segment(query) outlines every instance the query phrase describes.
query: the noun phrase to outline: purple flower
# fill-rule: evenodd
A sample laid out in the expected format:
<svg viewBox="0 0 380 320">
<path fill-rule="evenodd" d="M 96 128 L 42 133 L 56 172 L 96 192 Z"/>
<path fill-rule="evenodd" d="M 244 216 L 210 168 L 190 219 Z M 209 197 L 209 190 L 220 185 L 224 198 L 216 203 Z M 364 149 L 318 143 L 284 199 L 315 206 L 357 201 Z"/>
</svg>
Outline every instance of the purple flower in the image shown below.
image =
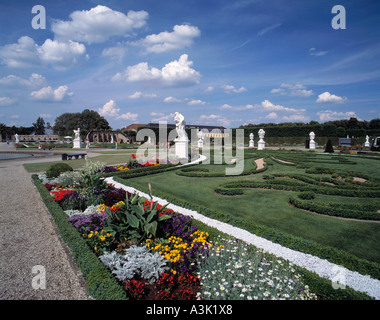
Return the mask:
<svg viewBox="0 0 380 320">
<path fill-rule="evenodd" d="M 85 215 L 74 215 L 67 219 L 67 221 L 72 223 L 74 227 L 78 229 L 79 232 L 99 231 L 103 228 L 105 220 L 108 218 L 105 213 L 93 213 L 95 214 Z"/>
</svg>

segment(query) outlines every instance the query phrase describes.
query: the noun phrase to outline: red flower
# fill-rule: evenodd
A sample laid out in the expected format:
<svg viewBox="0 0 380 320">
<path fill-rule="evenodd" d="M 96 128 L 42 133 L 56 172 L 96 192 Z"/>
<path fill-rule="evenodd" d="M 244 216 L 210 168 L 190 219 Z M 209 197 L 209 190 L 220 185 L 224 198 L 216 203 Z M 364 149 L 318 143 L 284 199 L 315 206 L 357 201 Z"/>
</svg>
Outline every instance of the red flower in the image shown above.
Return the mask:
<svg viewBox="0 0 380 320">
<path fill-rule="evenodd" d="M 140 299 L 146 295 L 145 286 L 141 281 L 135 280 L 130 280 L 126 281 L 126 289 L 132 297 L 136 299 Z"/>
</svg>

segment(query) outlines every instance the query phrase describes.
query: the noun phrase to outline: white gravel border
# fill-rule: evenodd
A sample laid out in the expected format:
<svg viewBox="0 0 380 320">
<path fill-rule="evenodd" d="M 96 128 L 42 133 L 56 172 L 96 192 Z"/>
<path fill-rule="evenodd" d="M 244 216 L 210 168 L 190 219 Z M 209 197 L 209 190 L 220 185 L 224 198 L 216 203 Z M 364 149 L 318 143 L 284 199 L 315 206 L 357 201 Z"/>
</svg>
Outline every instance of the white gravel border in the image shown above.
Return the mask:
<svg viewBox="0 0 380 320">
<path fill-rule="evenodd" d="M 345 284 L 357 291 L 363 292 L 380 301 L 380 281 L 369 276 L 362 275 L 357 272 L 352 271 L 323 259 L 287 248 L 255 235 L 243 229 L 235 227 L 223 222 L 209 218 L 195 211 L 178 206 L 170 203 L 167 207 L 177 212 L 189 216 L 236 238 L 246 242 L 277 256 L 285 259 L 297 265 L 313 272 L 324 278 L 331 280 L 333 286 L 333 282 L 339 281 L 341 285 Z M 149 195 L 131 187 L 122 184 L 115 181 L 111 177 L 104 179 L 109 183 L 114 184 L 116 188 L 122 188 L 130 193 L 137 193 L 143 197 L 149 198 Z M 161 205 L 169 204 L 167 200 L 153 196 L 153 201 L 157 201 Z"/>
</svg>

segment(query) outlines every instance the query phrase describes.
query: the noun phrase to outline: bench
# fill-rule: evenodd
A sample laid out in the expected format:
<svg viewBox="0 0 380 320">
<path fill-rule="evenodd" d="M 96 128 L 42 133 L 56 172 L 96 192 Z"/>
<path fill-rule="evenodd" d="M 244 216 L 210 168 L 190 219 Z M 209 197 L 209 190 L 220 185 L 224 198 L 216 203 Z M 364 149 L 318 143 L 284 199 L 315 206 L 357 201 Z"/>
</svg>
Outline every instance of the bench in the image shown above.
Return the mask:
<svg viewBox="0 0 380 320">
<path fill-rule="evenodd" d="M 74 158 L 77 159 L 85 158 L 87 155 L 87 153 L 70 154 L 64 153 L 62 155 L 62 160 L 70 160 Z"/>
</svg>

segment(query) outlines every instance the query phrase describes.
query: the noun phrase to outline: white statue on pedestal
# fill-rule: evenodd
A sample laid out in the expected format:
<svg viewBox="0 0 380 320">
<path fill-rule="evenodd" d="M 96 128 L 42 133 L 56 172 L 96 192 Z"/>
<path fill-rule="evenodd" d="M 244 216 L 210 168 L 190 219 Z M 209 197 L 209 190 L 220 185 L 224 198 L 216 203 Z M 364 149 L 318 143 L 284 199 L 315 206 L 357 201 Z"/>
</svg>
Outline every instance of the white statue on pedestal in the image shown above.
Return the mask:
<svg viewBox="0 0 380 320">
<path fill-rule="evenodd" d="M 204 133 L 202 131 L 198 131 L 198 140 L 199 138 L 198 143 L 198 148 L 203 148 Z"/>
<path fill-rule="evenodd" d="M 258 150 L 264 150 L 265 148 L 265 141 L 263 140 L 265 135 L 265 131 L 262 129 L 261 128 L 258 132 L 259 136 L 259 140 L 260 139 L 258 143 Z"/>
<path fill-rule="evenodd" d="M 73 131 L 75 135 L 73 142 L 73 148 L 81 148 L 82 146 L 80 136 L 80 128 L 76 129 L 78 130 L 73 130 Z"/>
<path fill-rule="evenodd" d="M 315 150 L 315 143 L 314 138 L 315 140 L 315 134 L 314 132 L 310 132 L 309 135 L 310 138 L 309 147 L 310 150 Z"/>
<path fill-rule="evenodd" d="M 254 134 L 252 133 L 251 132 L 249 136 L 250 140 L 249 143 L 249 147 L 252 147 L 253 149 L 254 145 L 254 139 L 253 141 L 254 137 Z"/>
<path fill-rule="evenodd" d="M 369 137 L 367 134 L 366 137 L 365 147 L 370 147 Z"/>
<path fill-rule="evenodd" d="M 15 137 L 15 143 L 19 143 L 19 136 L 16 132 Z"/>
<path fill-rule="evenodd" d="M 185 127 L 186 123 L 184 119 L 184 116 L 178 112 L 175 112 L 175 116 L 174 118 L 176 126 L 176 129 L 178 137 L 177 136 L 176 140 L 183 141 L 187 141 L 188 139 L 187 134 L 185 130 Z"/>
<path fill-rule="evenodd" d="M 188 159 L 188 145 L 189 141 L 185 128 L 186 123 L 184 119 L 184 116 L 178 112 L 175 112 L 175 116 L 174 118 L 176 126 L 176 129 L 178 137 L 174 140 L 175 142 L 175 153 L 177 158 L 182 159 Z"/>
</svg>

